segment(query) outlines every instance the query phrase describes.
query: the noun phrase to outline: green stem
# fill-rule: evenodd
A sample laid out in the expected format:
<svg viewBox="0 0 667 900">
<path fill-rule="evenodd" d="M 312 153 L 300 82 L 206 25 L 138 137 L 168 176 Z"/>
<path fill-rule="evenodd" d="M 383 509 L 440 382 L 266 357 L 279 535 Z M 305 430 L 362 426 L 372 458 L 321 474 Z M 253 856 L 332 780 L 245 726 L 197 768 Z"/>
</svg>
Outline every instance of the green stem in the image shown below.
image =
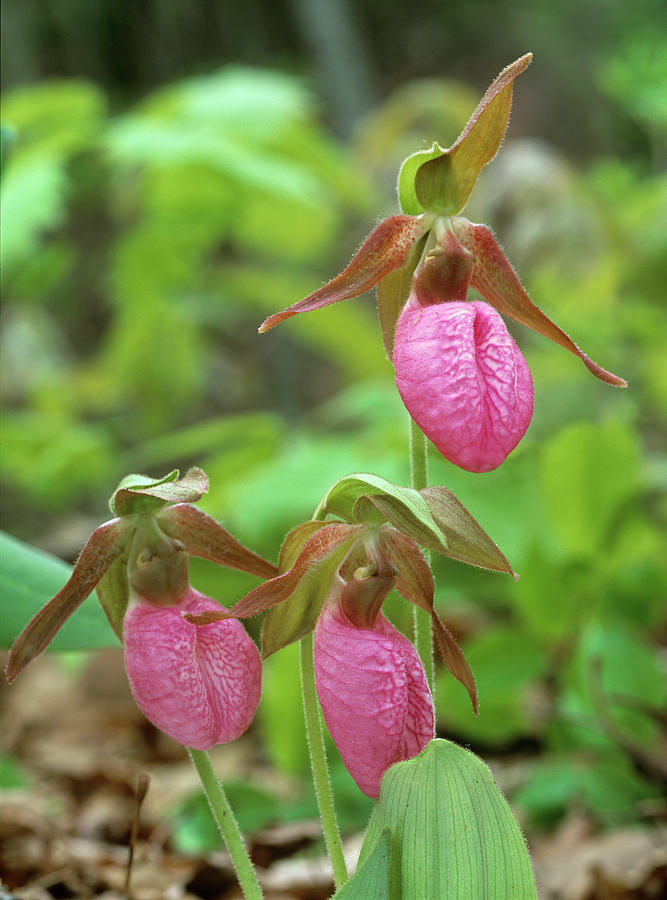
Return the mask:
<svg viewBox="0 0 667 900">
<path fill-rule="evenodd" d="M 307 736 L 314 782 L 322 826 L 328 853 L 331 862 L 336 888 L 340 888 L 346 882 L 348 877 L 334 807 L 333 796 L 329 778 L 323 732 L 316 690 L 313 654 L 313 637 L 312 632 L 301 639 L 300 648 L 301 678 Z"/>
<path fill-rule="evenodd" d="M 434 667 L 432 625 L 430 615 L 424 610 L 414 607 L 414 643 L 424 666 L 426 677 L 432 693 L 434 689 Z M 427 439 L 414 421 L 410 419 L 410 470 L 411 488 L 419 490 L 427 486 L 428 478 Z"/>
<path fill-rule="evenodd" d="M 420 490 L 428 485 L 428 470 L 427 439 L 417 424 L 410 417 L 409 449 L 410 451 L 410 484 L 413 489 Z"/>
<path fill-rule="evenodd" d="M 224 791 L 215 775 L 208 754 L 204 751 L 187 748 L 192 762 L 199 775 L 204 792 L 221 835 L 229 852 L 242 890 L 246 900 L 261 900 L 263 895 L 242 836 Z"/>
</svg>

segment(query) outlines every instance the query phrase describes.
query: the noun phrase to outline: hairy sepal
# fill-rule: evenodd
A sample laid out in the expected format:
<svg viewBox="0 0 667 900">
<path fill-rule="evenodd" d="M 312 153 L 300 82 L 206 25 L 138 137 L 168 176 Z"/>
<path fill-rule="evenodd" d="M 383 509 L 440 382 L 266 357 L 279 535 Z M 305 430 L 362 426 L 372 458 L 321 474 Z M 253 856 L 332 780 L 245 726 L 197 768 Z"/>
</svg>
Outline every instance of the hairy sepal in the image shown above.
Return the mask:
<svg viewBox="0 0 667 900">
<path fill-rule="evenodd" d="M 415 193 L 420 206 L 425 210 L 448 216 L 457 214 L 465 207 L 482 168 L 494 158 L 502 142 L 509 120 L 514 79 L 528 66 L 532 59 L 532 54 L 528 53 L 505 68 L 491 84 L 456 142 L 440 155 L 422 164 L 417 170 L 415 177 Z"/>
<path fill-rule="evenodd" d="M 435 520 L 447 538 L 446 556 L 464 563 L 489 570 L 510 574 L 517 581 L 517 576 L 506 557 L 474 518 L 453 493 L 444 486 L 439 485 L 426 487 L 420 491 L 426 502 Z"/>
<path fill-rule="evenodd" d="M 431 616 L 433 631 L 445 665 L 451 674 L 463 684 L 469 694 L 475 715 L 478 709 L 478 701 L 476 685 L 472 671 L 464 654 L 453 636 L 440 620 L 434 608 L 434 584 L 430 567 L 416 544 L 409 538 L 392 528 L 385 528 L 380 530 L 380 545 L 387 559 L 394 568 L 396 577 L 396 588 L 407 601 L 424 610 Z"/>
<path fill-rule="evenodd" d="M 363 526 L 355 526 L 342 523 L 325 523 L 322 527 L 314 530 L 303 544 L 292 565 L 286 572 L 264 582 L 240 600 L 228 611 L 212 610 L 194 614 L 185 614 L 187 621 L 199 626 L 230 617 L 247 618 L 280 605 L 280 611 L 269 612 L 265 620 L 263 630 L 263 652 L 265 656 L 301 637 L 314 627 L 331 579 L 360 533 Z"/>
</svg>

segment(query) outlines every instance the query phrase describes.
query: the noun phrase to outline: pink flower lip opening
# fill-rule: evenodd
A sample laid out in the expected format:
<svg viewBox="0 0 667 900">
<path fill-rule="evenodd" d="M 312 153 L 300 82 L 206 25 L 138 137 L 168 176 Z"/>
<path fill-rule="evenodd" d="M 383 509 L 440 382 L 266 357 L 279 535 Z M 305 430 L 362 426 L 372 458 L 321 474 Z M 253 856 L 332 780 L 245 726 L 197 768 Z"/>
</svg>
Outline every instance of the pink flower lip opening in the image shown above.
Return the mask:
<svg viewBox="0 0 667 900">
<path fill-rule="evenodd" d="M 261 693 L 261 663 L 257 648 L 238 620 L 227 619 L 199 627 L 184 620 L 182 612 L 198 613 L 221 609 L 221 605 L 191 588 L 176 606 L 157 606 L 139 598 L 128 608 L 124 623 L 125 663 L 130 686 L 137 705 L 151 722 L 178 742 L 198 750 L 207 750 L 217 744 L 234 740 L 246 730 L 254 715 Z"/>
<path fill-rule="evenodd" d="M 392 764 L 416 756 L 434 736 L 434 718 L 433 703 L 422 664 L 412 644 L 379 613 L 372 629 L 358 628 L 349 621 L 336 600 L 329 600 L 321 613 L 314 635 L 314 656 L 317 691 L 325 721 L 346 767 L 361 790 L 370 797 L 378 797 L 382 775 Z"/>
<path fill-rule="evenodd" d="M 533 410 L 533 383 L 527 364 L 498 313 L 489 305 L 479 301 L 451 302 L 421 307 L 413 291 L 397 322 L 393 359 L 397 388 L 412 418 L 445 458 L 464 469 L 473 472 L 486 472 L 499 466 L 524 435 L 530 423 Z"/>
</svg>

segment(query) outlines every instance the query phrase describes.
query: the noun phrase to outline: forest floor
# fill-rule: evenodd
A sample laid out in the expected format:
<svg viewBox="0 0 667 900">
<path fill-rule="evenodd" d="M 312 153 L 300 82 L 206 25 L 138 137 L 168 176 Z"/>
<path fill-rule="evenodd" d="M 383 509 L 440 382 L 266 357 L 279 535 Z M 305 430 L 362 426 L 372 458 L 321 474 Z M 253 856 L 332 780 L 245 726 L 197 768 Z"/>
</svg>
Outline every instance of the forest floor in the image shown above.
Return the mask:
<svg viewBox="0 0 667 900">
<path fill-rule="evenodd" d="M 0 683 L 0 784 L 7 785 L 0 790 L 0 900 L 55 900 L 61 898 L 116 900 L 233 900 L 242 897 L 224 850 L 186 854 L 174 847 L 171 813 L 178 803 L 197 789 L 197 781 L 184 749 L 152 728 L 136 708 L 127 687 L 119 649 L 95 653 L 75 678 L 48 654 L 33 663 L 11 687 Z M 639 827 L 600 832 L 583 813 L 573 812 L 551 834 L 528 834 L 541 900 L 656 900 L 667 896 L 667 841 L 664 829 Z M 334 891 L 327 863 L 322 854 L 317 820 L 271 826 L 249 834 L 248 843 L 268 900 L 325 900 Z M 216 748 L 211 757 L 219 777 L 254 780 L 266 785 L 278 777 L 262 763 L 252 731 L 234 744 Z M 355 864 L 363 834 L 347 837 L 344 847 L 351 866 Z M 141 775 L 149 775 L 149 789 L 137 815 L 136 786 Z M 127 883 L 130 839 L 135 818 L 137 822 L 129 893 Z"/>
</svg>

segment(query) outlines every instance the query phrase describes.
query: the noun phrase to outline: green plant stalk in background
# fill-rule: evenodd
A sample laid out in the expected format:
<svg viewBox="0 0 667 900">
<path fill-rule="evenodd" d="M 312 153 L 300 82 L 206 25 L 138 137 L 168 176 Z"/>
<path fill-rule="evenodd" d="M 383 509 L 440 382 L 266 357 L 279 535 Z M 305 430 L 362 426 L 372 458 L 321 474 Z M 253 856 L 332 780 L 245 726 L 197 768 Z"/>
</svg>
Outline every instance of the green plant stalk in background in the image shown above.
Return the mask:
<svg viewBox="0 0 667 900">
<path fill-rule="evenodd" d="M 434 676 L 433 641 L 431 617 L 427 612 L 415 606 L 413 610 L 414 622 L 414 643 L 424 666 L 427 679 L 432 695 L 435 687 Z M 409 442 L 410 464 L 410 485 L 414 490 L 419 490 L 427 486 L 428 476 L 427 439 L 414 421 L 410 418 L 410 435 Z M 425 551 L 426 559 L 430 562 L 428 552 Z"/>
<path fill-rule="evenodd" d="M 220 833 L 228 850 L 240 885 L 246 900 L 261 900 L 263 895 L 241 833 L 222 786 L 216 777 L 208 754 L 204 751 L 187 748 L 192 762 L 200 778 L 203 790 Z"/>
<path fill-rule="evenodd" d="M 349 879 L 343 854 L 340 833 L 336 818 L 333 794 L 329 776 L 319 703 L 316 688 L 313 651 L 314 647 L 313 633 L 311 632 L 302 638 L 299 644 L 302 692 L 308 749 L 322 828 L 328 853 L 331 863 L 336 888 L 340 888 Z M 325 513 L 318 507 L 313 515 L 313 519 L 324 519 Z"/>
<path fill-rule="evenodd" d="M 324 738 L 316 689 L 313 654 L 313 635 L 312 631 L 300 640 L 300 660 L 303 698 L 307 737 L 313 777 L 324 837 L 331 863 L 336 887 L 341 887 L 347 880 L 348 876 L 335 814 L 334 801 L 328 771 Z"/>
</svg>

